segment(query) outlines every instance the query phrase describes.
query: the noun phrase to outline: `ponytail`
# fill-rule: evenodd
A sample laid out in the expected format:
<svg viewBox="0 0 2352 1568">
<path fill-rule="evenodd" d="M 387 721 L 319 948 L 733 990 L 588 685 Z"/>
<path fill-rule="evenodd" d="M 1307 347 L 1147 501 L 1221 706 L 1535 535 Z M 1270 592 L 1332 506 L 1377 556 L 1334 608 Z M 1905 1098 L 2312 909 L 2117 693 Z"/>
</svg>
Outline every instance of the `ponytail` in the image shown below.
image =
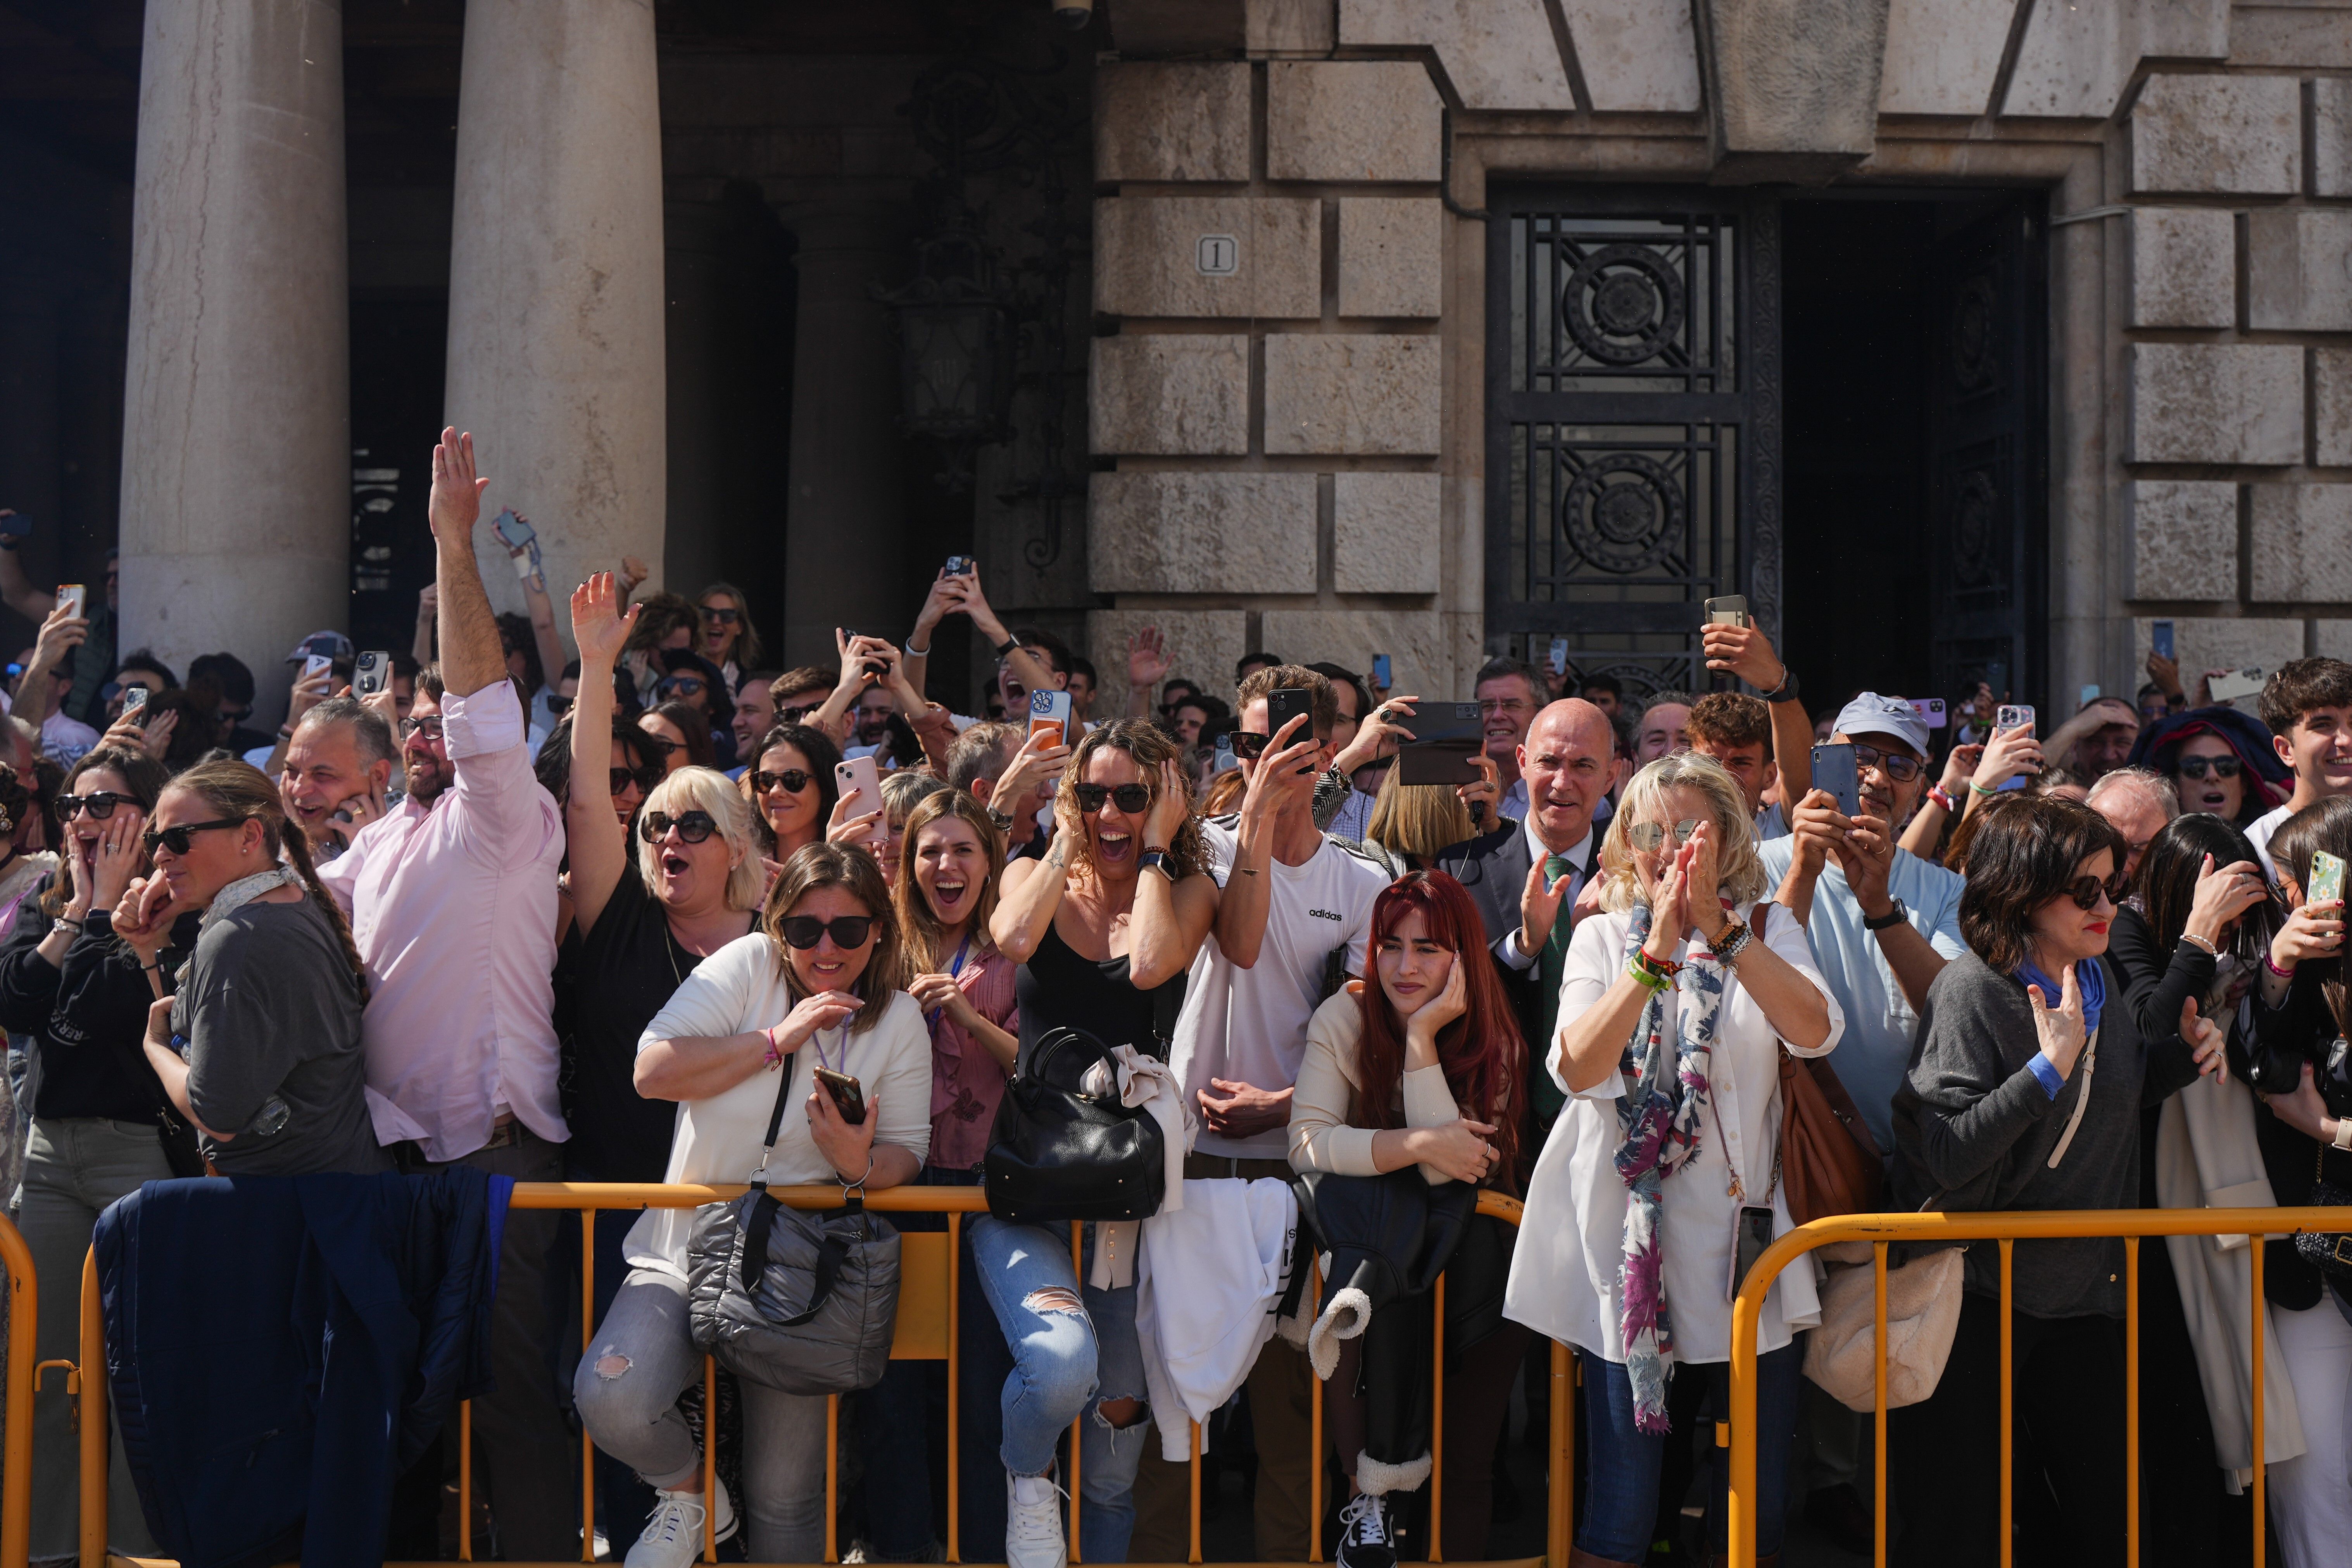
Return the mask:
<svg viewBox="0 0 2352 1568">
<path fill-rule="evenodd" d="M 285 855 L 302 880 L 312 901 L 319 907 L 338 940 L 355 983 L 362 1008 L 370 999 L 370 988 L 352 931 L 339 904 L 322 884 L 316 870 L 304 829 L 290 818 L 282 821 L 280 830 Z"/>
</svg>

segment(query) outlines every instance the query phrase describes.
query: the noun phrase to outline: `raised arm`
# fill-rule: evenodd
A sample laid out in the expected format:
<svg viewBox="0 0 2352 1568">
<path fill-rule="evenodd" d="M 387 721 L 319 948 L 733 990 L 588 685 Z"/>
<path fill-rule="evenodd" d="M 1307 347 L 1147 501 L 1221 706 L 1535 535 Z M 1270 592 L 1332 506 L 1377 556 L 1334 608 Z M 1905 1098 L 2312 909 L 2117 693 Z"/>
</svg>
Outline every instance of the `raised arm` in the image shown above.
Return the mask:
<svg viewBox="0 0 2352 1568">
<path fill-rule="evenodd" d="M 624 872 L 629 850 L 625 830 L 616 818 L 610 788 L 614 664 L 635 621 L 640 606 L 631 605 L 625 615 L 615 615 L 619 591 L 611 573 L 598 573 L 573 592 L 570 605 L 575 637 L 581 651 L 582 671 L 570 734 L 571 765 L 565 816 L 575 920 L 583 933 L 593 930 Z"/>
<path fill-rule="evenodd" d="M 1318 743 L 1310 732 L 1299 741 L 1296 735 L 1307 719 L 1301 715 L 1287 721 L 1253 768 L 1236 824 L 1234 865 L 1219 898 L 1214 929 L 1222 953 L 1239 969 L 1253 969 L 1261 950 L 1270 906 L 1270 867 L 1282 824 L 1288 812 L 1310 812 L 1314 773 L 1300 774 L 1300 768 L 1313 756 Z"/>
<path fill-rule="evenodd" d="M 438 588 L 436 584 L 428 584 L 419 590 L 417 616 L 412 652 L 419 666 L 430 666 L 437 656 L 436 637 Z"/>
<path fill-rule="evenodd" d="M 1780 776 L 1780 800 L 1790 803 L 1802 793 L 1799 781 L 1809 784 L 1812 723 L 1797 696 L 1790 689 L 1789 672 L 1763 632 L 1753 626 L 1710 625 L 1702 629 L 1706 668 L 1733 674 L 1754 687 L 1769 704 L 1771 715 L 1775 767 Z"/>
<path fill-rule="evenodd" d="M 560 634 L 555 613 L 541 571 L 534 569 L 520 577 L 541 669 L 550 688 L 570 659 Z M 535 569 L 540 563 L 527 550 L 523 555 Z"/>
<path fill-rule="evenodd" d="M 37 728 L 43 723 L 56 668 L 88 637 L 89 619 L 71 615 L 68 607 L 61 603 L 52 607 L 41 625 L 32 661 L 24 673 L 15 700 L 14 710 Z"/>
<path fill-rule="evenodd" d="M 448 693 L 467 698 L 506 678 L 506 668 L 495 618 L 480 574 L 472 533 L 479 516 L 479 496 L 489 481 L 477 476 L 472 437 L 448 426 L 435 449 L 428 517 L 435 536 L 442 679 Z"/>
<path fill-rule="evenodd" d="M 1066 883 L 1069 852 L 1068 830 L 1057 823 L 1055 837 L 1045 855 L 1038 860 L 1020 859 L 1008 862 L 1002 874 L 1002 892 L 989 929 L 996 948 L 1015 963 L 1026 963 L 1034 954 L 1053 921 Z"/>
<path fill-rule="evenodd" d="M 1166 874 L 1146 870 L 1138 879 L 1129 925 L 1129 978 L 1138 990 L 1150 990 L 1188 970 L 1217 915 L 1220 890 L 1207 873 L 1190 874 L 1178 882 Z M 1146 824 L 1146 847 L 1170 846 L 1188 816 L 1189 806 L 1175 762 L 1162 763 L 1162 776 Z"/>
<path fill-rule="evenodd" d="M 22 536 L 11 533 L 0 533 L 0 600 L 37 625 L 47 617 L 55 603 L 55 591 L 44 591 L 33 585 L 26 576 L 18 552 Z M 16 516 L 12 509 L 0 508 L 0 520 Z"/>
<path fill-rule="evenodd" d="M 1129 718 L 1148 720 L 1153 716 L 1154 699 L 1172 667 L 1159 628 L 1147 626 L 1128 636 L 1127 662 L 1129 693 L 1126 713 Z"/>
</svg>

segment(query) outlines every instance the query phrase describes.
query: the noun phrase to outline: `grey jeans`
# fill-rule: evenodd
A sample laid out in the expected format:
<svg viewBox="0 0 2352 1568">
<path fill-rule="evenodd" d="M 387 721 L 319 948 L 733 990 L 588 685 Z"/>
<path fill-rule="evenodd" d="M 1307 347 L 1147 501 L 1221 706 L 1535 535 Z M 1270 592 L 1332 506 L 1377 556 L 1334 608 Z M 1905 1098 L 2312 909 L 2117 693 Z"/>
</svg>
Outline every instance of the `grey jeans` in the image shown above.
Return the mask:
<svg viewBox="0 0 2352 1568">
<path fill-rule="evenodd" d="M 676 1402 L 702 1375 L 703 1355 L 692 1343 L 684 1283 L 668 1275 L 636 1268 L 624 1283 L 575 1373 L 573 1394 L 580 1417 L 598 1446 L 657 1489 L 673 1489 L 700 1473 L 701 1454 Z M 749 1517 L 749 1554 L 754 1562 L 814 1563 L 824 1557 L 826 1399 L 786 1394 L 745 1381 L 740 1385 L 744 1412 L 744 1486 L 750 1496 L 734 1500 L 739 1513 Z"/>
<path fill-rule="evenodd" d="M 40 1288 L 35 1359 L 78 1360 L 83 1268 L 97 1219 L 106 1206 L 150 1181 L 170 1178 L 156 1124 L 97 1119 L 35 1119 L 28 1134 L 16 1222 L 29 1248 Z M 53 1370 L 44 1380 L 34 1404 L 31 1558 L 71 1557 L 78 1552 L 79 1454 L 73 1407 L 62 1374 Z M 109 1500 L 110 1547 L 125 1555 L 152 1556 L 155 1552 L 117 1430 L 113 1435 Z"/>
</svg>

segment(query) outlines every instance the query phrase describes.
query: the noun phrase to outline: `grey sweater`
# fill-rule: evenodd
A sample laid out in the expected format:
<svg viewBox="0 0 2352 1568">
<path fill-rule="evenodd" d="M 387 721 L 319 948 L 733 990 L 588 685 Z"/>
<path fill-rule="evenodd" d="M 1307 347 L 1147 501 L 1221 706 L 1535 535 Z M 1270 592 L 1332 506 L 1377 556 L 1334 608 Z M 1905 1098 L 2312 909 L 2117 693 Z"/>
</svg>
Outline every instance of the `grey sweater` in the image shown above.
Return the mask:
<svg viewBox="0 0 2352 1568">
<path fill-rule="evenodd" d="M 2053 1169 L 2048 1163 L 2082 1095 L 2085 1073 L 2081 1061 L 2053 1100 L 2028 1066 L 2040 1047 L 2024 985 L 1968 952 L 1947 965 L 1928 989 L 1906 1079 L 1892 1102 L 1897 1152 L 1894 1192 L 1904 1206 L 1949 1210 L 2084 1210 L 2138 1207 L 2140 1111 L 2195 1079 L 2189 1047 L 2176 1035 L 2147 1041 L 2134 1018 L 2119 975 L 2105 966 L 2106 997 L 2098 1029 L 2090 1100 L 2064 1156 Z M 2119 1237 L 2017 1242 L 2012 1265 L 2013 1306 L 2033 1318 L 2124 1315 L 2124 1248 Z M 1990 1240 L 1969 1247 L 1965 1289 L 1998 1299 L 1999 1246 Z"/>
</svg>

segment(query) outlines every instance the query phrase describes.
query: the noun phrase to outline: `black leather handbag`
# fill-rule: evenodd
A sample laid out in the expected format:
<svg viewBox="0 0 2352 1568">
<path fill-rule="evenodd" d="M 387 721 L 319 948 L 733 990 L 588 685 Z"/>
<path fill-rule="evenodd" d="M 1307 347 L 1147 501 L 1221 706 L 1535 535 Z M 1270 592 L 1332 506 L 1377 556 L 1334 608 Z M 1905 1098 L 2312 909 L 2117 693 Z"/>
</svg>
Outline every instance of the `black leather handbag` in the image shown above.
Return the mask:
<svg viewBox="0 0 2352 1568">
<path fill-rule="evenodd" d="M 1005 1087 L 983 1163 L 983 1184 L 992 1215 L 1007 1224 L 1140 1220 L 1156 1214 L 1165 1197 L 1165 1137 L 1150 1110 L 1082 1093 L 1077 1087 L 1087 1068 L 1110 1056 L 1102 1041 L 1084 1030 L 1062 1026 L 1039 1038 L 1026 1065 Z"/>
</svg>

